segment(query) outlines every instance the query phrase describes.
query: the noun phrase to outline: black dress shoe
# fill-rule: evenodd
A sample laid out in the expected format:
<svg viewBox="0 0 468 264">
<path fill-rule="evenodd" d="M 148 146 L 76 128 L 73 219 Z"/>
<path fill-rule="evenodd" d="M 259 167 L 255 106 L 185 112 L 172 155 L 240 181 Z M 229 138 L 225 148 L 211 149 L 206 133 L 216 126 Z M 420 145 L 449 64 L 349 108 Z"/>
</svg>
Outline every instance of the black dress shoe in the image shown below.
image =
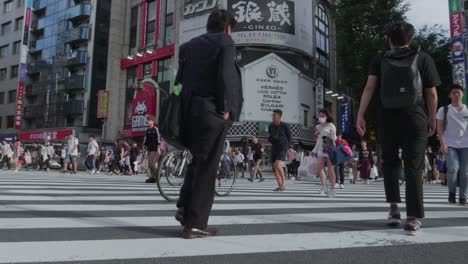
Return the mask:
<svg viewBox="0 0 468 264">
<path fill-rule="evenodd" d="M 207 237 L 214 236 L 218 233 L 218 229 L 212 228 L 214 229 L 199 230 L 201 229 L 191 228 L 184 228 L 183 233 L 182 235 L 184 239 L 188 239 L 203 238 Z"/>
<path fill-rule="evenodd" d="M 144 182 L 149 183 L 155 183 L 156 181 L 155 177 L 150 177 Z"/>
<path fill-rule="evenodd" d="M 181 225 L 184 226 L 184 208 L 179 208 L 176 213 L 175 215 L 175 219 L 179 222 L 180 222 Z"/>
<path fill-rule="evenodd" d="M 460 198 L 459 201 L 460 205 L 465 206 L 467 205 L 467 199 L 465 198 Z"/>
<path fill-rule="evenodd" d="M 454 193 L 449 193 L 449 195 L 448 202 L 452 204 L 455 204 L 456 202 L 456 194 Z"/>
</svg>

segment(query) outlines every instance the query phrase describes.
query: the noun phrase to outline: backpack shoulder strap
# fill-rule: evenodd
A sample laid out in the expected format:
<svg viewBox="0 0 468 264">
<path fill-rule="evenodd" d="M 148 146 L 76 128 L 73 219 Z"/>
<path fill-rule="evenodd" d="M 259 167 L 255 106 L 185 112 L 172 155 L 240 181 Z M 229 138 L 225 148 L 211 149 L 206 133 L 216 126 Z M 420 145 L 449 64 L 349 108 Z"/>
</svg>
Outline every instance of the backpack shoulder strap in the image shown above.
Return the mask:
<svg viewBox="0 0 468 264">
<path fill-rule="evenodd" d="M 448 115 L 449 106 L 448 105 L 443 107 L 445 108 L 443 109 L 444 111 L 443 126 L 443 130 L 445 131 L 447 127 L 448 121 L 447 117 Z"/>
</svg>

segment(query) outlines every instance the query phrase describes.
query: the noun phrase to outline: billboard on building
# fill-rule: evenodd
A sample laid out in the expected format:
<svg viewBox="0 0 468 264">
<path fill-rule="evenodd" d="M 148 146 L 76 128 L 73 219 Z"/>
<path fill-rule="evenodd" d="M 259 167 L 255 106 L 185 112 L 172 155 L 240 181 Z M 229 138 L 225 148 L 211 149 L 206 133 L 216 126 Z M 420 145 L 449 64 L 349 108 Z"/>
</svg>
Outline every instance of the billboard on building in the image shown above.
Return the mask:
<svg viewBox="0 0 468 264">
<path fill-rule="evenodd" d="M 244 105 L 242 119 L 250 121 L 271 121 L 272 112 L 276 109 L 283 110 L 283 121 L 290 123 L 299 123 L 299 102 L 298 94 L 299 86 L 299 71 L 275 54 L 272 53 L 243 67 L 243 81 Z"/>
<path fill-rule="evenodd" d="M 101 119 L 105 119 L 108 118 L 108 111 L 109 95 L 109 91 L 105 90 L 100 90 L 98 93 L 98 99 L 97 118 Z"/>
<path fill-rule="evenodd" d="M 143 137 L 148 127 L 147 116 L 150 115 L 156 115 L 157 104 L 155 91 L 151 85 L 144 84 L 144 91 L 135 93 L 135 95 L 132 106 L 132 122 L 131 129 L 133 137 Z"/>
<path fill-rule="evenodd" d="M 233 38 L 237 45 L 272 45 L 286 47 L 294 49 L 313 55 L 313 21 L 314 17 L 313 6 L 313 1 L 285 0 L 217 0 L 216 5 L 227 9 L 235 15 L 238 23 L 234 29 Z M 214 1 L 198 0 L 186 2 L 185 7 L 184 19 L 181 23 L 180 28 L 180 42 L 183 43 L 188 41 L 193 38 L 206 33 L 206 26 L 209 10 L 215 5 Z"/>
<path fill-rule="evenodd" d="M 313 30 L 313 17 L 312 1 L 269 0 L 252 0 L 248 1 L 240 0 L 227 0 L 227 9 L 235 15 L 238 23 L 234 29 L 233 38 L 237 44 L 249 44 L 274 45 L 283 46 L 299 50 L 307 53 L 313 55 L 313 40 L 312 36 Z"/>
</svg>

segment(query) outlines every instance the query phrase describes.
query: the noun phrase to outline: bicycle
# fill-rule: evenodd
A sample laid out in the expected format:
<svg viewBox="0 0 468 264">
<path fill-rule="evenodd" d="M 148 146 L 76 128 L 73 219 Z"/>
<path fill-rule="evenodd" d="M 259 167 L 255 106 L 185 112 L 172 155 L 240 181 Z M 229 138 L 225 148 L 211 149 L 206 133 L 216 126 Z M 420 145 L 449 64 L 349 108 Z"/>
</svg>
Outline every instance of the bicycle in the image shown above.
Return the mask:
<svg viewBox="0 0 468 264">
<path fill-rule="evenodd" d="M 175 150 L 169 152 L 160 160 L 157 172 L 156 181 L 159 191 L 162 197 L 169 202 L 173 202 L 178 200 L 180 189 L 184 182 L 188 167 L 192 160 L 192 154 L 187 150 Z M 226 153 L 221 156 L 219 168 L 216 180 L 215 194 L 219 197 L 225 197 L 229 195 L 234 188 L 236 179 L 237 171 L 235 160 Z"/>
</svg>

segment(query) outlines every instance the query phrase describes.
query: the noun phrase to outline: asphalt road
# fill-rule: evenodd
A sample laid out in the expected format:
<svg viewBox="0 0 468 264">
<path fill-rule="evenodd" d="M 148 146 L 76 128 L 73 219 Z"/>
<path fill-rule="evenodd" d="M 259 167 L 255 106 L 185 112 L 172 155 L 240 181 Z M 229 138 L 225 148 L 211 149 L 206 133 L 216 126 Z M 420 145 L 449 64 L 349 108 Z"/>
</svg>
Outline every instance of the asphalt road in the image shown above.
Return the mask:
<svg viewBox="0 0 468 264">
<path fill-rule="evenodd" d="M 252 183 L 239 178 L 235 191 L 227 198 L 216 198 L 210 224 L 220 228 L 220 236 L 197 240 L 184 240 L 179 237 L 181 229 L 173 218 L 175 205 L 162 200 L 154 184 L 143 184 L 144 176 L 134 177 L 80 174 L 76 175 L 64 175 L 54 172 L 49 173 L 0 171 L 0 263 L 37 263 L 135 264 L 160 263 L 164 264 L 189 263 L 243 264 L 274 263 L 393 263 L 465 263 L 468 256 L 468 208 L 447 204 L 446 189 L 439 185 L 425 185 L 425 202 L 427 218 L 423 222 L 423 232 L 415 237 L 406 236 L 401 228 L 391 229 L 384 225 L 388 209 L 384 201 L 383 183 L 347 185 L 344 190 L 338 190 L 336 199 L 318 196 L 319 187 L 316 181 L 289 181 L 287 190 L 282 193 L 273 193 L 275 184 L 272 178 L 262 183 Z"/>
</svg>

